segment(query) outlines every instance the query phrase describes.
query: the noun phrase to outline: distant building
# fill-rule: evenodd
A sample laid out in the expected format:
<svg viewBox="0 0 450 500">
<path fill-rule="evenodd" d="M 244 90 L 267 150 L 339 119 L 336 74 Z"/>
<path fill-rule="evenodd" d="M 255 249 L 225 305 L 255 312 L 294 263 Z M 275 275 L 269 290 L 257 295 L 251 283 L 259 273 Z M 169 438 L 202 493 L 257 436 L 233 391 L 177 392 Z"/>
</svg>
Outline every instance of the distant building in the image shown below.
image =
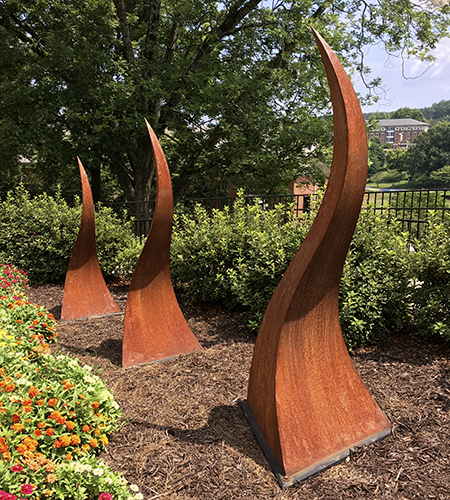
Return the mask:
<svg viewBox="0 0 450 500">
<path fill-rule="evenodd" d="M 367 133 L 367 138 L 370 139 L 377 136 L 383 144 L 389 143 L 393 143 L 393 149 L 407 149 L 422 132 L 428 131 L 430 124 L 412 119 L 382 119 L 378 121 L 378 128 Z"/>
</svg>

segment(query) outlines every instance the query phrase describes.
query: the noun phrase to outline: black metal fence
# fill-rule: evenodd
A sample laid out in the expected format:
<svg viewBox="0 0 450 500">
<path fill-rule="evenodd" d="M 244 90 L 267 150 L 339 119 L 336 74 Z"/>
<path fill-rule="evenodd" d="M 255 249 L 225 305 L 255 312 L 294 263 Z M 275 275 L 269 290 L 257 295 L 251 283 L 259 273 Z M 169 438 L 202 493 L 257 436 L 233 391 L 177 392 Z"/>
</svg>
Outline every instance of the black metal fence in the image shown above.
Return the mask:
<svg viewBox="0 0 450 500">
<path fill-rule="evenodd" d="M 370 207 L 376 212 L 386 212 L 391 216 L 400 222 L 402 231 L 408 231 L 412 237 L 420 237 L 423 233 L 429 220 L 429 215 L 431 210 L 435 212 L 437 221 L 442 222 L 449 222 L 450 204 L 450 189 L 411 190 L 395 189 L 389 189 L 373 190 L 371 189 L 366 191 L 365 198 L 365 205 Z"/>
<path fill-rule="evenodd" d="M 378 212 L 387 213 L 400 222 L 402 231 L 408 231 L 412 237 L 420 237 L 428 221 L 428 215 L 430 210 L 436 211 L 438 220 L 445 222 L 449 220 L 450 206 L 450 189 L 418 190 L 384 189 L 376 190 L 370 189 L 365 192 L 364 206 Z M 262 196 L 246 196 L 244 200 L 249 204 L 253 204 L 256 200 L 263 210 L 271 210 L 275 205 L 283 204 L 286 215 L 293 211 L 296 216 L 308 213 L 316 194 L 312 193 L 309 194 Z M 128 216 L 133 217 L 135 234 L 144 237 L 149 233 L 155 201 L 151 200 L 147 202 L 118 202 L 106 203 L 102 205 L 112 207 L 115 212 L 120 213 L 126 210 Z M 181 214 L 192 212 L 195 206 L 199 204 L 209 210 L 216 209 L 222 209 L 227 206 L 232 206 L 235 199 L 234 197 L 217 197 L 213 198 L 193 198 L 174 201 L 174 213 Z"/>
</svg>

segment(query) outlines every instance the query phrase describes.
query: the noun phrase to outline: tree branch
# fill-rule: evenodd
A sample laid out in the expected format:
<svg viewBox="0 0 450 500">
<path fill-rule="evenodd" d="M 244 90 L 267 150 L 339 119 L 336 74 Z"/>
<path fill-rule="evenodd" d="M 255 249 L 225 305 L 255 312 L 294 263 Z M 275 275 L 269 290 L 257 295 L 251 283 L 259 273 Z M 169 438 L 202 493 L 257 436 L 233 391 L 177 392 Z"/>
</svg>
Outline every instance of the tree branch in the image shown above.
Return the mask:
<svg viewBox="0 0 450 500">
<path fill-rule="evenodd" d="M 145 79 L 149 79 L 151 75 L 151 69 L 154 58 L 156 52 L 157 40 L 159 28 L 160 11 L 161 5 L 161 0 L 151 0 L 149 3 L 149 12 L 144 50 L 145 64 L 144 74 L 143 75 Z"/>
<path fill-rule="evenodd" d="M 124 56 L 128 63 L 133 64 L 134 62 L 134 53 L 132 45 L 131 35 L 127 17 L 126 6 L 125 8 L 124 0 L 113 0 L 119 20 L 121 31 L 123 37 L 124 47 Z"/>
<path fill-rule="evenodd" d="M 246 3 L 244 0 L 240 0 L 231 7 L 222 23 L 212 31 L 210 35 L 204 40 L 196 56 L 187 71 L 188 74 L 194 72 L 200 68 L 206 55 L 210 54 L 218 42 L 223 38 L 231 34 L 239 22 L 243 19 L 253 10 L 257 7 L 261 0 L 248 0 Z"/>
<path fill-rule="evenodd" d="M 179 31 L 180 25 L 179 20 L 175 19 L 172 25 L 170 36 L 167 44 L 166 51 L 164 59 L 168 66 L 172 62 Z M 155 127 L 161 116 L 162 105 L 163 101 L 163 97 L 161 96 L 155 100 L 153 113 L 154 117 L 154 120 L 152 120 L 152 126 Z"/>
<path fill-rule="evenodd" d="M 6 14 L 0 17 L 0 25 L 3 26 L 6 30 L 11 32 L 15 36 L 29 46 L 31 50 L 41 57 L 47 57 L 48 55 L 39 39 L 32 29 L 23 22 L 14 17 L 15 16 L 10 17 Z"/>
</svg>

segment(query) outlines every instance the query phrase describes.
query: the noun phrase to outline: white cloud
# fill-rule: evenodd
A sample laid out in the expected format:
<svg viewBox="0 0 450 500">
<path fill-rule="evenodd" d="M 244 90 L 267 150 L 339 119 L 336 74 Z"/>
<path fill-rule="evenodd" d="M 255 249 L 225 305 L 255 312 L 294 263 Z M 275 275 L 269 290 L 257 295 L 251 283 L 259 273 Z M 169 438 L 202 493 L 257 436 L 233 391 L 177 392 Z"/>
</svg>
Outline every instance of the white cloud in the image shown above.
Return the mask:
<svg viewBox="0 0 450 500">
<path fill-rule="evenodd" d="M 441 75 L 448 79 L 450 74 L 450 38 L 447 37 L 441 40 L 437 47 L 431 52 L 436 58 L 436 64 L 432 74 L 435 77 Z"/>
</svg>

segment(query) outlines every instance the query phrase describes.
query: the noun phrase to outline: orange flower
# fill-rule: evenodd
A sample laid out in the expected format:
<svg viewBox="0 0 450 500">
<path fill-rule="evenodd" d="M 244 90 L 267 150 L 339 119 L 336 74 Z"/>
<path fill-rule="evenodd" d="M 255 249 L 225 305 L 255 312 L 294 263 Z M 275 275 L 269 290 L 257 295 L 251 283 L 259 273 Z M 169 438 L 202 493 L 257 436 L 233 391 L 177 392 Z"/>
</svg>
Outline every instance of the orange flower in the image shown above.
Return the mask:
<svg viewBox="0 0 450 500">
<path fill-rule="evenodd" d="M 38 428 L 41 429 L 45 427 L 47 425 L 46 422 L 39 422 L 37 425 Z"/>
<path fill-rule="evenodd" d="M 73 458 L 72 454 L 71 453 L 67 453 L 65 458 L 67 461 L 71 461 Z"/>
<path fill-rule="evenodd" d="M 52 428 L 50 427 L 46 429 L 46 435 L 48 436 L 52 436 L 54 434 L 55 430 Z"/>
<path fill-rule="evenodd" d="M 28 436 L 23 439 L 22 443 L 26 446 L 29 451 L 34 452 L 35 450 L 38 445 L 38 441 L 37 441 L 30 436 Z"/>
<path fill-rule="evenodd" d="M 101 437 L 100 435 L 100 441 L 101 441 L 103 445 L 107 445 L 109 441 L 108 440 L 108 439 L 106 435 L 102 435 Z"/>
<path fill-rule="evenodd" d="M 94 407 L 92 408 L 97 409 L 99 406 L 100 405 L 98 401 L 93 401 L 95 402 L 91 403 L 91 407 Z"/>
<path fill-rule="evenodd" d="M 35 326 L 39 323 L 39 322 L 40 321 L 36 319 L 35 320 L 34 319 L 32 323 L 34 327 Z"/>
<path fill-rule="evenodd" d="M 79 436 L 75 434 L 72 434 L 70 437 L 71 444 L 76 445 L 80 444 L 81 440 Z"/>
<path fill-rule="evenodd" d="M 57 398 L 53 398 L 49 399 L 49 400 L 47 404 L 49 405 L 47 406 L 56 406 L 57 402 L 58 402 Z"/>
<path fill-rule="evenodd" d="M 69 420 L 68 422 L 67 420 L 65 424 L 66 426 L 69 430 L 73 430 L 75 428 L 75 424 L 74 422 Z"/>
<path fill-rule="evenodd" d="M 59 448 L 61 447 L 61 443 L 57 440 L 56 439 L 53 443 L 53 445 L 55 448 Z"/>
<path fill-rule="evenodd" d="M 3 453 L 3 457 L 4 461 L 8 461 L 12 459 L 12 457 L 9 451 Z"/>
<path fill-rule="evenodd" d="M 13 431 L 21 432 L 24 428 L 24 426 L 20 423 L 16 423 L 14 424 L 13 424 L 11 428 L 12 428 Z"/>
<path fill-rule="evenodd" d="M 5 439 L 6 438 L 0 437 L 0 453 L 2 453 L 7 452 L 8 448 L 8 444 L 7 446 Z"/>
<path fill-rule="evenodd" d="M 61 425 L 63 425 L 66 421 L 66 417 L 61 417 L 57 419 L 56 418 L 56 422 Z"/>
<path fill-rule="evenodd" d="M 11 392 L 15 389 L 15 385 L 12 383 L 8 384 L 7 384 L 4 389 L 5 392 Z"/>
<path fill-rule="evenodd" d="M 44 400 L 42 399 L 38 400 L 37 399 L 36 403 L 38 406 L 42 406 L 42 405 L 44 402 Z"/>
<path fill-rule="evenodd" d="M 42 431 L 39 429 L 35 429 L 34 434 L 34 435 L 38 437 L 42 435 Z"/>
<path fill-rule="evenodd" d="M 12 418 L 12 421 L 16 423 L 20 421 L 20 417 L 17 413 L 13 415 L 12 414 L 11 420 Z"/>
<path fill-rule="evenodd" d="M 23 405 L 25 406 L 29 406 L 32 405 L 32 400 L 30 399 L 24 399 L 23 401 Z"/>
<path fill-rule="evenodd" d="M 20 444 L 16 449 L 16 451 L 20 454 L 22 454 L 26 452 L 27 450 L 27 446 L 23 444 Z"/>
<path fill-rule="evenodd" d="M 29 413 L 32 412 L 32 407 L 30 406 L 26 406 L 25 408 L 24 406 L 24 411 L 25 413 Z"/>
<path fill-rule="evenodd" d="M 23 322 L 23 320 L 19 319 L 18 321 L 17 319 L 17 324 L 22 324 Z"/>
<path fill-rule="evenodd" d="M 94 430 L 94 434 L 98 436 L 99 435 L 101 434 L 101 429 L 97 428 Z"/>
<path fill-rule="evenodd" d="M 38 388 L 34 386 L 29 389 L 29 396 L 32 398 L 37 396 L 39 392 Z"/>
<path fill-rule="evenodd" d="M 94 447 L 94 448 L 98 446 L 98 440 L 94 438 L 92 439 L 91 439 L 89 443 L 90 445 L 90 446 Z"/>
<path fill-rule="evenodd" d="M 91 429 L 92 428 L 88 425 L 83 425 L 82 430 L 87 433 L 89 433 Z"/>
<path fill-rule="evenodd" d="M 68 446 L 71 442 L 71 437 L 68 435 L 62 435 L 59 439 L 61 446 Z"/>
<path fill-rule="evenodd" d="M 51 412 L 48 418 L 51 419 L 56 420 L 63 417 L 60 411 L 58 411 L 56 410 Z"/>
</svg>

